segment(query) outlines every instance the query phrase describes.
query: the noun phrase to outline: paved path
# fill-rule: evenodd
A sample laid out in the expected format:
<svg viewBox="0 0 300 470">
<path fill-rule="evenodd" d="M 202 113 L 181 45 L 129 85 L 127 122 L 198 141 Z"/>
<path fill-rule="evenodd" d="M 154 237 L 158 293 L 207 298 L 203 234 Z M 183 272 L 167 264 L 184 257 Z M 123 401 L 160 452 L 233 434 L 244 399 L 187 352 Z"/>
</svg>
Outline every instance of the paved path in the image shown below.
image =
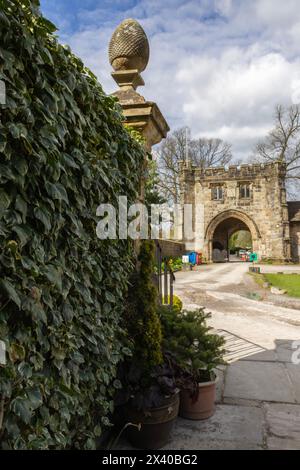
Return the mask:
<svg viewBox="0 0 300 470">
<path fill-rule="evenodd" d="M 256 285 L 247 273 L 249 264 L 244 263 L 228 263 L 201 267 L 199 271 L 181 272 L 176 275 L 175 291 L 182 299 L 186 308 L 193 308 L 203 306 L 212 313 L 210 324 L 226 338 L 228 367 L 219 368 L 218 404 L 216 413 L 211 419 L 202 422 L 177 419 L 171 442 L 165 449 L 300 449 L 300 365 L 292 364 L 293 341 L 300 340 L 300 301 L 284 297 L 274 296 Z M 300 267 L 264 266 L 261 270 L 270 272 L 287 271 L 300 272 Z"/>
</svg>

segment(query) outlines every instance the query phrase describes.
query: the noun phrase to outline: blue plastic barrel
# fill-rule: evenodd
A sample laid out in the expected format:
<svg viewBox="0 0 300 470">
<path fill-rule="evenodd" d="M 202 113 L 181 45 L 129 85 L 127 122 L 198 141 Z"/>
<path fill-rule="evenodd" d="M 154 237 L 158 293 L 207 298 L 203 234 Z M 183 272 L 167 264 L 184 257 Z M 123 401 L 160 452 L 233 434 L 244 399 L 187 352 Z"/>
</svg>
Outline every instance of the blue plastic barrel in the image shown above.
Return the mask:
<svg viewBox="0 0 300 470">
<path fill-rule="evenodd" d="M 189 261 L 192 265 L 196 265 L 197 259 L 197 254 L 196 252 L 193 252 L 189 253 Z"/>
</svg>

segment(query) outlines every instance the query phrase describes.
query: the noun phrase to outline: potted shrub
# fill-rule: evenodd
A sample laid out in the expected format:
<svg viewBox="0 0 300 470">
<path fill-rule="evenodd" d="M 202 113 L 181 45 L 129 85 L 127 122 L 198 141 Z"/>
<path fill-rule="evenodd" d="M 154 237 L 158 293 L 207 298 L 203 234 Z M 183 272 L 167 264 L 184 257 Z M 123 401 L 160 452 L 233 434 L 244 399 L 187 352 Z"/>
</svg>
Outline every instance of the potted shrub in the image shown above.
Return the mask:
<svg viewBox="0 0 300 470">
<path fill-rule="evenodd" d="M 116 401 L 118 405 L 122 404 L 122 425 L 130 423 L 131 425 L 126 428 L 125 435 L 133 446 L 142 449 L 158 449 L 164 446 L 169 440 L 173 424 L 178 415 L 179 407 L 179 395 L 180 391 L 176 384 L 174 372 L 171 364 L 165 358 L 162 364 L 153 368 L 145 374 L 143 368 L 137 366 L 137 363 L 123 364 L 122 371 L 120 377 L 123 385 L 123 389 L 119 393 Z"/>
<path fill-rule="evenodd" d="M 123 424 L 132 423 L 139 426 L 128 426 L 125 433 L 133 446 L 145 449 L 157 449 L 166 444 L 169 438 L 173 423 L 178 414 L 179 404 L 179 390 L 176 385 L 174 371 L 166 356 L 162 352 L 162 337 L 160 320 L 158 314 L 158 293 L 153 282 L 154 262 L 154 243 L 148 239 L 141 242 L 138 260 L 139 264 L 138 272 L 133 276 L 129 292 L 125 319 L 128 338 L 131 344 L 132 357 L 120 367 L 119 376 L 122 387 L 116 398 L 116 405 L 122 405 Z"/>
<path fill-rule="evenodd" d="M 211 314 L 204 312 L 204 309 L 200 308 L 194 311 L 187 311 L 179 312 L 175 309 L 169 309 L 162 306 L 160 313 L 163 335 L 163 345 L 166 351 L 171 353 L 177 365 L 176 377 L 177 383 L 181 390 L 180 405 L 179 415 L 189 419 L 205 419 L 209 417 L 214 413 L 215 407 L 216 385 L 216 376 L 214 371 L 217 366 L 224 363 L 223 357 L 225 352 L 223 348 L 225 341 L 222 337 L 211 333 L 211 329 L 207 324 L 207 320 Z"/>
</svg>

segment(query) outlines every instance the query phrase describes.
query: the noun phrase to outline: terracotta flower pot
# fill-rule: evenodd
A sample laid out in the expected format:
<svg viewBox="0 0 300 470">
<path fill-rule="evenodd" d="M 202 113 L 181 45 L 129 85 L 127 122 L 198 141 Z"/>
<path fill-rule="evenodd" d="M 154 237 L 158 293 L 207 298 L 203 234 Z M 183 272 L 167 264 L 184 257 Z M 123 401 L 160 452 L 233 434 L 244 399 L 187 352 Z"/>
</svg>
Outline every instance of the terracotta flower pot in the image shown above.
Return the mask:
<svg viewBox="0 0 300 470">
<path fill-rule="evenodd" d="M 178 392 L 173 396 L 166 400 L 162 407 L 152 408 L 148 410 L 140 411 L 132 408 L 128 408 L 126 413 L 127 421 L 136 424 L 141 424 L 141 429 L 139 430 L 134 427 L 128 427 L 126 434 L 129 441 L 134 447 L 142 449 L 158 449 L 166 445 L 169 439 L 173 424 L 178 415 L 179 405 L 179 389 Z"/>
<path fill-rule="evenodd" d="M 181 389 L 180 401 L 180 405 L 179 416 L 189 419 L 195 420 L 199 420 L 206 419 L 210 417 L 214 414 L 215 410 L 216 388 L 217 379 L 213 380 L 215 381 L 206 382 L 198 384 L 199 390 L 198 396 L 196 398 L 191 395 L 191 391 L 187 389 Z"/>
</svg>

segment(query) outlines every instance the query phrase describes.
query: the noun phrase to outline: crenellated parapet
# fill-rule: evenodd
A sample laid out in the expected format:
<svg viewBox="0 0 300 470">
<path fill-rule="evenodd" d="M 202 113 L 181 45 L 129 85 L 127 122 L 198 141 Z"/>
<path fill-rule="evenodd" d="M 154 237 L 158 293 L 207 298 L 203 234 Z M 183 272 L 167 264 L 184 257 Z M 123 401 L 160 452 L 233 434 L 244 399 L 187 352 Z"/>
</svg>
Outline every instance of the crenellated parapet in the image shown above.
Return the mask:
<svg viewBox="0 0 300 470">
<path fill-rule="evenodd" d="M 198 167 L 188 160 L 189 161 L 182 161 L 180 167 L 182 173 L 190 179 L 192 175 L 196 179 L 207 180 L 205 179 L 214 180 L 212 179 L 221 180 L 219 179 L 225 180 L 244 179 L 242 178 L 251 179 L 255 179 L 258 177 L 284 177 L 286 169 L 284 163 L 276 161 L 264 164 L 261 163 L 253 164 L 231 165 L 227 167 L 224 166 L 220 167 L 212 167 L 203 169 Z"/>
</svg>

